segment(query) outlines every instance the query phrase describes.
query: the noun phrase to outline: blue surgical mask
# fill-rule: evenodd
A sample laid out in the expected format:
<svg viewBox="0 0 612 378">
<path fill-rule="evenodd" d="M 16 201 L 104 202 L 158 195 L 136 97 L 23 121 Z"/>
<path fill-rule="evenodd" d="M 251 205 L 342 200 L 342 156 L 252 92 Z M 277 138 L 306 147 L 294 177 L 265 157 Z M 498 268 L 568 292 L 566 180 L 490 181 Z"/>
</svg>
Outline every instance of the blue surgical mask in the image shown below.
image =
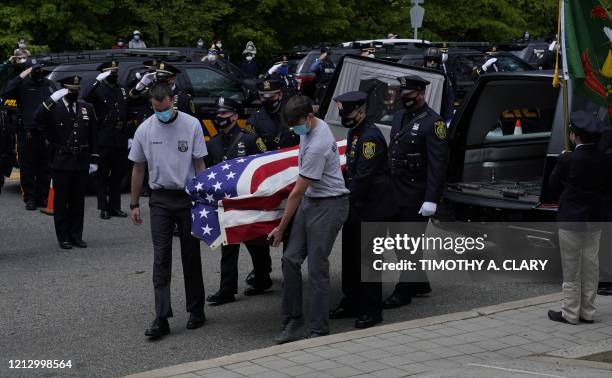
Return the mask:
<svg viewBox="0 0 612 378">
<path fill-rule="evenodd" d="M 155 113 L 158 119 L 162 122 L 166 123 L 170 121 L 173 115 L 173 109 L 171 108 L 167 109 L 167 110 L 159 112 L 160 111 L 155 111 Z"/>
<path fill-rule="evenodd" d="M 306 125 L 306 123 L 298 125 L 292 127 L 294 133 L 298 135 L 306 135 L 308 134 L 310 130 Z"/>
</svg>

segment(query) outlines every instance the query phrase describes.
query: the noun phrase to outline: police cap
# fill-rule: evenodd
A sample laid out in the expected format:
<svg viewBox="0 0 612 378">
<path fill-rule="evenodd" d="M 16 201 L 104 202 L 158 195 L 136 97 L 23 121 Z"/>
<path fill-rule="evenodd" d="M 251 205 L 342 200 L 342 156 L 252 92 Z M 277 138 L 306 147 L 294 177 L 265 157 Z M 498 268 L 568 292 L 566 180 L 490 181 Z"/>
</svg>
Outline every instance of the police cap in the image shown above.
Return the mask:
<svg viewBox="0 0 612 378">
<path fill-rule="evenodd" d="M 367 93 L 360 91 L 351 91 L 338 96 L 333 99 L 338 107 L 340 116 L 350 115 L 355 109 L 359 108 L 365 104 L 368 96 Z"/>
<path fill-rule="evenodd" d="M 238 113 L 240 109 L 241 103 L 236 100 L 229 98 L 220 97 L 217 101 L 217 107 L 216 112 L 218 113 L 229 112 Z"/>
<path fill-rule="evenodd" d="M 81 83 L 81 77 L 78 75 L 72 75 L 72 74 L 61 78 L 56 81 L 64 88 L 71 89 L 80 89 Z"/>
<path fill-rule="evenodd" d="M 273 78 L 268 78 L 270 79 L 265 79 L 258 81 L 257 86 L 260 95 L 264 97 L 271 97 L 275 95 L 282 90 L 282 84 L 280 80 Z"/>
<path fill-rule="evenodd" d="M 103 63 L 99 66 L 97 68 L 98 71 L 103 71 L 101 72 L 110 71 L 118 71 L 119 66 L 119 62 L 116 60 L 111 60 L 111 61 Z"/>
<path fill-rule="evenodd" d="M 416 90 L 419 91 L 425 90 L 426 86 L 430 84 L 430 82 L 417 76 L 413 75 L 403 76 L 398 78 L 400 85 L 400 90 L 402 94 L 405 93 L 411 92 Z"/>
<path fill-rule="evenodd" d="M 162 61 L 156 60 L 144 61 L 142 64 L 155 71 L 158 78 L 168 77 L 172 77 L 181 72 L 179 69 L 173 66 Z"/>
<path fill-rule="evenodd" d="M 591 112 L 583 111 L 576 111 L 572 112 L 570 116 L 571 128 L 581 129 L 583 131 L 590 134 L 602 134 L 606 129 L 606 122 L 598 119 L 596 114 Z"/>
</svg>

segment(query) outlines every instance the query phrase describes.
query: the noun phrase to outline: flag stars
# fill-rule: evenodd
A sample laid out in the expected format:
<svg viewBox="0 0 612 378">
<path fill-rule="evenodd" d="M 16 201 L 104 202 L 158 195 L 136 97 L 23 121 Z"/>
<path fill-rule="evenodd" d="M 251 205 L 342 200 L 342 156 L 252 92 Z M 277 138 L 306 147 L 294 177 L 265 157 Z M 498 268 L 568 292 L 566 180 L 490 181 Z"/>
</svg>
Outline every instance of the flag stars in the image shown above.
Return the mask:
<svg viewBox="0 0 612 378">
<path fill-rule="evenodd" d="M 222 170 L 228 170 L 230 167 L 231 166 L 227 163 L 225 163 L 222 167 L 221 165 Z"/>
<path fill-rule="evenodd" d="M 222 185 L 221 183 L 217 181 L 213 186 L 213 188 L 216 190 L 214 191 L 221 190 Z"/>
<path fill-rule="evenodd" d="M 230 170 L 230 173 L 226 175 L 228 181 L 229 180 L 235 178 L 235 172 L 231 172 Z"/>
<path fill-rule="evenodd" d="M 215 179 L 216 177 L 216 172 L 210 172 L 207 176 L 208 179 L 211 180 Z"/>
<path fill-rule="evenodd" d="M 210 228 L 207 223 L 205 226 L 206 227 L 201 227 L 204 234 L 205 235 L 211 235 L 211 230 L 212 232 L 213 228 Z"/>
<path fill-rule="evenodd" d="M 203 188 L 203 184 L 199 182 L 198 182 L 196 186 L 195 184 L 195 190 L 197 191 L 201 191 Z"/>
<path fill-rule="evenodd" d="M 207 201 L 211 203 L 215 202 L 214 201 L 214 196 L 211 194 L 206 194 L 206 201 Z"/>
<path fill-rule="evenodd" d="M 225 199 L 229 199 L 232 198 L 231 194 L 227 193 L 225 193 L 224 196 Z"/>
<path fill-rule="evenodd" d="M 199 213 L 201 219 L 202 218 L 208 218 L 208 215 L 209 211 L 207 211 L 207 210 L 203 208 Z"/>
<path fill-rule="evenodd" d="M 246 161 L 246 159 L 242 158 L 239 159 L 235 161 L 238 163 L 242 163 Z"/>
</svg>

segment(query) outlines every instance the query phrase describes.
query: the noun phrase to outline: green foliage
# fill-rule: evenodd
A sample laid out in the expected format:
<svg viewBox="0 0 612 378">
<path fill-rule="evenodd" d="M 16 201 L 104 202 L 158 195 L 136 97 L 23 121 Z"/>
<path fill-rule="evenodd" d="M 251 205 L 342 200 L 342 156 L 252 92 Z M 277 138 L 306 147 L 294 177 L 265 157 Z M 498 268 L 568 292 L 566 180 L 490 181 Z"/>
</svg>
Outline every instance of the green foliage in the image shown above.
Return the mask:
<svg viewBox="0 0 612 378">
<path fill-rule="evenodd" d="M 120 35 L 129 40 L 133 30 L 139 29 L 148 46 L 195 46 L 195 41 L 201 37 L 209 47 L 214 37 L 223 39 L 233 57 L 240 55 L 247 41 L 254 40 L 260 59 L 297 45 L 310 45 L 322 42 L 332 43 L 358 39 L 383 38 L 390 32 L 398 33 L 403 37 L 412 37 L 409 15 L 410 0 L 302 0 L 298 2 L 274 0 L 197 0 L 0 0 L 0 54 L 10 56 L 20 35 L 25 38 L 31 52 L 36 53 L 44 50 L 59 51 L 86 49 L 108 49 Z M 424 24 L 418 36 L 437 41 L 504 41 L 521 35 L 525 29 L 535 36 L 550 36 L 556 31 L 557 0 L 426 0 L 423 5 L 426 10 Z"/>
</svg>

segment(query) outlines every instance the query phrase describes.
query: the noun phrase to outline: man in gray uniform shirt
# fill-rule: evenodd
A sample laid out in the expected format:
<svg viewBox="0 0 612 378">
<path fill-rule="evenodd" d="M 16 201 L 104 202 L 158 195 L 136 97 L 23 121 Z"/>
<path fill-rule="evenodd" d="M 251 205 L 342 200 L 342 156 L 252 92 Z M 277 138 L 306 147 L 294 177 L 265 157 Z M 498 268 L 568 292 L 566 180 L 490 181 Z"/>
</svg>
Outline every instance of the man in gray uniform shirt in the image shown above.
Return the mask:
<svg viewBox="0 0 612 378">
<path fill-rule="evenodd" d="M 347 218 L 349 206 L 348 190 L 344 183 L 336 141 L 328 125 L 322 120 L 314 116 L 310 99 L 304 96 L 293 96 L 286 104 L 284 110 L 285 121 L 300 137 L 299 158 L 298 156 L 299 174 L 295 185 L 287 200 L 281 222 L 268 236 L 274 246 L 279 246 L 284 232 L 293 218 L 293 223 L 287 247 L 282 258 L 282 269 L 284 281 L 282 296 L 282 313 L 283 319 L 281 333 L 274 339 L 280 344 L 295 340 L 301 336 L 297 333 L 303 324 L 302 285 L 301 265 L 308 256 L 310 338 L 329 334 L 329 256 L 338 233 Z"/>
<path fill-rule="evenodd" d="M 128 158 L 134 162 L 131 185 L 131 218 L 136 225 L 142 224 L 139 206 L 139 200 L 145 172 L 145 163 L 148 163 L 149 183 L 152 193 L 149 201 L 151 228 L 154 252 L 153 279 L 155 298 L 156 317 L 151 326 L 145 331 L 145 335 L 154 338 L 162 337 L 170 332 L 167 318 L 172 317 L 170 293 L 172 250 L 172 239 L 175 223 L 178 227 L 185 286 L 187 311 L 191 314 L 186 328 L 194 329 L 204 325 L 204 289 L 201 264 L 199 241 L 191 236 L 191 201 L 184 189 L 190 179 L 205 169 L 203 157 L 207 155 L 207 151 L 200 122 L 195 118 L 173 108 L 172 89 L 168 84 L 158 83 L 150 91 L 151 101 L 155 114 L 146 119 L 137 129 Z"/>
</svg>

